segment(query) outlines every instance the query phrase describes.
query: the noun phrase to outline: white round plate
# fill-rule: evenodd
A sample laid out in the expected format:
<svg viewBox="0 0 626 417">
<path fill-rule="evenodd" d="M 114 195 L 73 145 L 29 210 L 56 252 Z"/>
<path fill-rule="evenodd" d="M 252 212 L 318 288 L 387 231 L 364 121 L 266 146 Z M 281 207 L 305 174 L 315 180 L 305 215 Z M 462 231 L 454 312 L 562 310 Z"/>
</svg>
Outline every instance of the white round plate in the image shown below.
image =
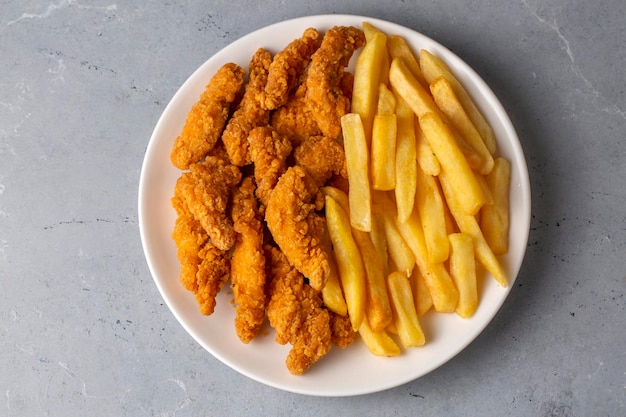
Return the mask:
<svg viewBox="0 0 626 417">
<path fill-rule="evenodd" d="M 527 243 L 530 220 L 530 190 L 526 163 L 517 135 L 504 109 L 488 86 L 468 65 L 446 48 L 424 35 L 399 25 L 373 18 L 349 15 L 322 15 L 299 18 L 275 24 L 256 31 L 232 43 L 209 59 L 188 78 L 167 106 L 156 126 L 146 151 L 139 184 L 139 221 L 141 237 L 147 262 L 160 293 L 176 318 L 195 340 L 214 356 L 233 369 L 255 380 L 273 387 L 296 393 L 324 396 L 347 396 L 371 393 L 391 388 L 419 378 L 450 360 L 476 338 L 497 313 L 510 291 L 521 266 Z M 366 20 L 388 34 L 398 34 L 404 37 L 415 50 L 426 49 L 442 58 L 461 81 L 493 127 L 498 141 L 498 153 L 512 163 L 510 206 L 511 225 L 509 254 L 501 259 L 510 284 L 503 289 L 489 275 L 482 279 L 479 308 L 471 319 L 462 319 L 453 314 L 427 313 L 421 320 L 427 340 L 425 347 L 406 350 L 397 358 L 384 358 L 373 356 L 359 339 L 346 350 L 335 348 L 300 377 L 291 375 L 284 364 L 290 347 L 277 344 L 271 329 L 247 345 L 237 339 L 233 322 L 235 311 L 231 303 L 233 293 L 226 287 L 218 297 L 218 305 L 213 315 L 206 317 L 200 314 L 194 296 L 183 288 L 179 280 L 179 266 L 176 256 L 176 249 L 171 237 L 176 215 L 170 204 L 175 182 L 182 172 L 172 166 L 169 157 L 173 142 L 181 130 L 189 111 L 216 70 L 226 62 L 234 62 L 246 68 L 253 53 L 261 46 L 276 54 L 290 41 L 300 36 L 308 26 L 323 31 L 335 25 L 351 25 L 359 27 Z"/>
</svg>

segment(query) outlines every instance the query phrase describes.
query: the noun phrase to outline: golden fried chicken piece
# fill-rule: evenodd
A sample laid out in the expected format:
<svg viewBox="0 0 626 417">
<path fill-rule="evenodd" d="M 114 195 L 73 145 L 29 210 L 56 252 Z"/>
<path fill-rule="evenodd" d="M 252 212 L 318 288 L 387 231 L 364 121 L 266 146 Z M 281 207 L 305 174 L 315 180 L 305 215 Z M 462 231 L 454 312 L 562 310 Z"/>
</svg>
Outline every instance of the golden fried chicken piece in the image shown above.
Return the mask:
<svg viewBox="0 0 626 417">
<path fill-rule="evenodd" d="M 291 266 L 286 257 L 277 247 L 267 247 L 266 251 L 270 266 L 269 299 L 267 314 L 270 324 L 276 330 L 276 341 L 280 344 L 290 343 L 292 347 L 286 359 L 287 368 L 292 374 L 299 375 L 303 373 L 314 363 L 326 354 L 331 349 L 331 337 L 330 318 L 328 310 L 322 307 L 322 294 L 307 284 L 301 273 Z"/>
<path fill-rule="evenodd" d="M 271 191 L 287 168 L 286 161 L 292 150 L 292 145 L 288 138 L 282 135 L 270 126 L 258 127 L 250 132 L 249 139 L 251 160 L 254 164 L 254 175 L 257 186 L 256 195 L 261 203 L 263 212 L 267 205 Z"/>
<path fill-rule="evenodd" d="M 274 240 L 285 254 L 290 263 L 308 279 L 312 287 L 318 290 L 322 289 L 327 281 L 330 270 L 328 255 L 321 242 L 326 225 L 325 218 L 315 212 L 323 207 L 323 197 L 314 178 L 301 167 L 293 165 L 281 177 L 271 194 L 265 213 L 265 220 Z"/>
<path fill-rule="evenodd" d="M 194 217 L 208 234 L 213 244 L 221 250 L 229 250 L 235 242 L 235 233 L 231 218 L 226 211 L 230 198 L 231 190 L 241 179 L 241 173 L 239 168 L 226 162 L 218 157 L 208 156 L 204 161 L 190 165 L 189 170 L 183 173 L 176 182 L 175 193 L 183 199 Z"/>
<path fill-rule="evenodd" d="M 303 142 L 295 149 L 294 154 L 295 160 L 298 165 L 303 167 L 316 181 L 319 186 L 324 185 L 334 174 L 347 178 L 347 168 L 345 154 L 343 147 L 338 141 L 332 138 L 324 136 L 311 136 Z"/>
<path fill-rule="evenodd" d="M 248 137 L 250 131 L 255 127 L 269 124 L 270 113 L 261 102 L 272 58 L 271 54 L 260 47 L 253 56 L 249 65 L 249 79 L 246 85 L 244 94 L 239 105 L 229 120 L 222 135 L 222 139 L 232 163 L 238 166 L 244 166 L 251 162 L 249 154 Z"/>
<path fill-rule="evenodd" d="M 177 255 L 180 265 L 180 280 L 185 288 L 196 295 L 196 299 L 202 314 L 209 315 L 213 313 L 216 303 L 215 298 L 229 278 L 230 266 L 228 252 L 216 248 L 209 240 L 209 236 L 190 211 L 184 199 L 176 193 L 172 199 L 172 204 L 178 215 L 172 236 L 177 248 Z"/>
<path fill-rule="evenodd" d="M 317 49 L 321 42 L 321 37 L 317 30 L 313 28 L 308 28 L 304 32 L 301 38 L 296 39 L 289 43 L 283 50 L 276 54 L 270 66 L 267 82 L 265 87 L 264 104 L 267 109 L 273 110 L 285 105 L 292 90 L 297 84 L 301 75 L 305 70 L 309 63 L 311 56 Z"/>
<path fill-rule="evenodd" d="M 219 69 L 206 86 L 205 90 L 189 112 L 184 126 L 180 134 L 176 139 L 170 155 L 173 165 L 180 169 L 187 169 L 190 164 L 200 161 L 215 145 L 222 133 L 230 111 L 230 106 L 242 88 L 244 83 L 245 70 L 233 63 L 227 63 Z"/>
<path fill-rule="evenodd" d="M 306 83 L 303 82 L 289 98 L 285 105 L 275 110 L 271 116 L 271 124 L 276 130 L 290 139 L 294 147 L 300 144 L 309 137 L 323 135 L 309 107 L 306 97 Z"/>
<path fill-rule="evenodd" d="M 354 52 L 365 44 L 365 36 L 361 30 L 355 27 L 337 26 L 330 29 L 325 33 L 321 45 L 313 55 L 311 61 L 306 82 L 307 88 L 306 94 L 307 102 L 313 116 L 324 135 L 333 138 L 338 138 L 341 132 L 340 118 L 350 110 L 350 99 L 344 95 L 342 81 L 344 73 L 344 69 L 348 64 Z"/>
<path fill-rule="evenodd" d="M 231 283 L 233 290 L 236 307 L 235 328 L 238 336 L 242 342 L 248 343 L 256 336 L 264 321 L 266 300 L 265 293 L 266 274 L 265 265 L 265 254 L 263 249 L 264 227 L 257 205 L 257 201 L 255 197 L 255 185 L 252 177 L 245 177 L 233 197 L 232 217 L 237 236 L 231 259 Z"/>
<path fill-rule="evenodd" d="M 352 344 L 355 338 L 356 332 L 352 329 L 352 324 L 348 315 L 342 315 L 329 311 L 330 317 L 330 325 L 332 333 L 331 338 L 333 345 L 343 349 Z"/>
</svg>

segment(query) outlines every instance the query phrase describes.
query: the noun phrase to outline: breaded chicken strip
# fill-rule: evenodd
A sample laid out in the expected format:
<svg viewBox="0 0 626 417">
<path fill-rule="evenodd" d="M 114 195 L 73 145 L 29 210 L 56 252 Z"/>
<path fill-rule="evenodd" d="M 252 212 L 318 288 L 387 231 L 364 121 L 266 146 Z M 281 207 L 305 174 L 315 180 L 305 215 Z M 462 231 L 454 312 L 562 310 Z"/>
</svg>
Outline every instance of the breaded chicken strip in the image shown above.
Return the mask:
<svg viewBox="0 0 626 417">
<path fill-rule="evenodd" d="M 338 138 L 341 132 L 340 118 L 350 110 L 350 99 L 344 95 L 342 81 L 344 73 L 344 69 L 348 64 L 354 52 L 365 44 L 365 36 L 361 30 L 355 27 L 337 26 L 326 31 L 319 49 L 312 56 L 306 83 L 307 87 L 306 96 L 308 105 L 316 122 L 324 135 L 333 138 Z"/>
<path fill-rule="evenodd" d="M 172 204 L 178 215 L 172 236 L 177 248 L 177 256 L 181 267 L 180 280 L 185 288 L 196 295 L 196 299 L 202 314 L 209 315 L 213 313 L 216 303 L 215 298 L 229 278 L 230 264 L 228 252 L 217 249 L 209 240 L 208 234 L 190 212 L 184 199 L 176 193 L 172 199 Z"/>
<path fill-rule="evenodd" d="M 249 65 L 249 79 L 246 85 L 244 94 L 238 107 L 230 118 L 222 135 L 222 139 L 232 163 L 238 166 L 244 166 L 251 162 L 249 154 L 248 137 L 250 131 L 255 127 L 269 124 L 270 113 L 261 102 L 272 58 L 271 54 L 260 47 L 253 56 Z"/>
<path fill-rule="evenodd" d="M 189 171 L 183 173 L 176 182 L 175 193 L 183 199 L 194 217 L 208 234 L 213 244 L 221 250 L 229 250 L 235 242 L 235 233 L 232 220 L 226 211 L 230 198 L 232 187 L 239 183 L 241 176 L 239 168 L 226 162 L 218 157 L 209 156 L 202 162 L 193 164 L 189 167 Z"/>
<path fill-rule="evenodd" d="M 348 315 L 342 315 L 329 311 L 330 317 L 330 325 L 332 333 L 331 340 L 334 345 L 342 349 L 347 347 L 353 343 L 356 333 L 352 328 L 352 324 Z"/>
<path fill-rule="evenodd" d="M 323 185 L 335 174 L 347 178 L 347 168 L 345 154 L 343 147 L 338 141 L 332 138 L 324 136 L 312 136 L 307 139 L 295 149 L 294 154 L 296 164 L 303 167 L 316 181 L 319 186 Z"/>
<path fill-rule="evenodd" d="M 277 244 L 285 254 L 290 263 L 308 279 L 312 287 L 318 290 L 322 289 L 327 281 L 330 270 L 328 255 L 324 249 L 321 242 L 326 225 L 325 219 L 314 211 L 323 208 L 323 197 L 314 178 L 301 167 L 293 165 L 281 177 L 271 194 L 265 213 L 265 218 L 268 228 Z"/>
<path fill-rule="evenodd" d="M 287 157 L 291 154 L 292 146 L 288 138 L 282 135 L 270 126 L 258 127 L 250 132 L 249 139 L 251 160 L 254 164 L 254 175 L 257 186 L 256 195 L 261 203 L 263 212 L 267 205 L 270 194 L 281 176 L 283 175 L 287 168 Z"/>
<path fill-rule="evenodd" d="M 320 292 L 315 290 L 306 283 L 302 274 L 292 267 L 283 253 L 275 247 L 267 247 L 266 251 L 270 266 L 269 299 L 267 313 L 270 324 L 276 331 L 276 341 L 280 344 L 290 343 L 292 347 L 286 359 L 287 368 L 292 374 L 299 375 L 303 373 L 314 363 L 326 354 L 331 349 L 331 338 L 330 317 L 327 309 L 322 308 L 322 297 Z"/>
<path fill-rule="evenodd" d="M 276 130 L 290 139 L 294 147 L 300 144 L 309 137 L 323 135 L 309 107 L 306 97 L 306 84 L 304 81 L 289 98 L 285 105 L 275 110 L 271 116 L 271 124 Z"/>
<path fill-rule="evenodd" d="M 309 63 L 311 56 L 317 49 L 321 42 L 321 37 L 317 30 L 313 28 L 306 29 L 301 38 L 296 39 L 289 43 L 283 50 L 276 54 L 270 66 L 267 82 L 265 87 L 264 104 L 267 109 L 273 110 L 285 104 L 292 90 L 297 84 L 301 75 L 305 70 Z"/>
<path fill-rule="evenodd" d="M 242 342 L 249 343 L 257 334 L 265 318 L 265 285 L 266 281 L 265 260 L 265 254 L 263 249 L 264 227 L 257 205 L 257 201 L 255 197 L 255 185 L 252 177 L 245 177 L 233 197 L 232 216 L 237 237 L 231 260 L 231 283 L 233 290 L 236 307 L 235 328 L 238 336 Z"/>
<path fill-rule="evenodd" d="M 184 126 L 181 133 L 176 139 L 170 156 L 173 165 L 180 169 L 187 169 L 190 164 L 200 161 L 215 145 L 217 141 L 221 136 L 229 114 L 230 106 L 242 88 L 244 83 L 245 70 L 233 63 L 227 63 L 219 69 L 206 86 L 205 90 L 189 112 Z"/>
</svg>

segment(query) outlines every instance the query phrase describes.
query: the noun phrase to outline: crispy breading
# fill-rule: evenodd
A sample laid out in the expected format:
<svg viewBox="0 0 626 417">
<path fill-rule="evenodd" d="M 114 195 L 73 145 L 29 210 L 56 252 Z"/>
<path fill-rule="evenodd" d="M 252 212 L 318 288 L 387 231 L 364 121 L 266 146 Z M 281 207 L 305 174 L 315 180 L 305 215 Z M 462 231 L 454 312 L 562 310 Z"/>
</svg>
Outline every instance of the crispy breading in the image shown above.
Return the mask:
<svg viewBox="0 0 626 417">
<path fill-rule="evenodd" d="M 238 167 L 230 164 L 217 157 L 209 156 L 202 162 L 192 164 L 187 171 L 182 174 L 177 181 L 174 192 L 183 199 L 196 220 L 200 223 L 209 236 L 213 244 L 218 248 L 224 250 L 230 249 L 235 241 L 235 233 L 230 215 L 227 212 L 232 187 L 239 183 L 241 179 L 241 173 Z"/>
<path fill-rule="evenodd" d="M 340 118 L 350 110 L 350 99 L 344 95 L 342 79 L 344 75 L 344 69 L 349 63 L 354 52 L 365 44 L 365 37 L 361 29 L 349 26 L 336 26 L 326 31 L 320 46 L 312 57 L 306 81 L 307 88 L 306 93 L 307 103 L 319 127 L 324 135 L 337 139 L 341 133 L 341 127 Z"/>
<path fill-rule="evenodd" d="M 230 269 L 230 262 L 227 251 L 218 250 L 210 241 L 207 233 L 191 213 L 184 199 L 176 193 L 172 199 L 172 204 L 178 215 L 172 237 L 177 247 L 177 255 L 180 265 L 180 280 L 185 288 L 196 295 L 196 299 L 202 314 L 209 315 L 213 313 L 216 303 L 216 296 L 228 280 Z"/>
<path fill-rule="evenodd" d="M 265 318 L 265 285 L 266 281 L 265 264 L 265 254 L 263 249 L 264 227 L 258 208 L 258 204 L 255 195 L 255 185 L 252 177 L 245 177 L 233 197 L 232 216 L 237 237 L 231 260 L 231 280 L 236 308 L 235 327 L 238 336 L 242 342 L 249 343 L 258 333 Z"/>
<path fill-rule="evenodd" d="M 331 347 L 331 339 L 330 316 L 328 310 L 322 307 L 322 294 L 306 283 L 303 275 L 291 266 L 283 252 L 274 247 L 267 247 L 266 251 L 270 265 L 269 299 L 267 314 L 270 324 L 276 330 L 276 341 L 281 344 L 290 343 L 292 347 L 286 359 L 287 368 L 292 374 L 299 375 L 303 373 L 314 363 L 327 354 Z"/>
<path fill-rule="evenodd" d="M 284 253 L 291 264 L 309 279 L 312 287 L 319 290 L 323 288 L 330 272 L 330 267 L 327 254 L 321 242 L 326 226 L 326 219 L 315 211 L 323 208 L 323 197 L 314 178 L 301 167 L 293 165 L 281 177 L 271 194 L 265 213 L 265 218 L 268 228 L 277 244 Z"/>
<path fill-rule="evenodd" d="M 325 184 L 334 174 L 347 178 L 347 170 L 345 154 L 343 147 L 338 141 L 332 138 L 324 136 L 312 136 L 305 140 L 295 149 L 294 154 L 295 160 L 298 165 L 303 167 L 316 181 L 320 186 Z"/>
<path fill-rule="evenodd" d="M 242 88 L 244 83 L 245 70 L 234 63 L 227 63 L 219 69 L 209 82 L 198 100 L 193 106 L 187 117 L 185 124 L 180 134 L 175 141 L 170 156 L 172 164 L 180 169 L 187 169 L 190 164 L 200 161 L 215 145 L 222 133 L 229 115 L 230 106 Z"/>
<path fill-rule="evenodd" d="M 237 108 L 227 123 L 222 135 L 222 139 L 232 163 L 238 166 L 244 166 L 251 162 L 249 154 L 248 137 L 250 131 L 255 127 L 269 124 L 270 113 L 261 102 L 272 58 L 271 54 L 260 47 L 253 56 L 249 65 L 249 79 L 246 85 L 244 94 Z"/>
<path fill-rule="evenodd" d="M 329 310 L 330 316 L 330 325 L 332 333 L 331 338 L 333 345 L 343 349 L 352 344 L 357 333 L 353 330 L 349 315 L 340 315 Z"/>
<path fill-rule="evenodd" d="M 316 51 L 321 42 L 321 37 L 318 31 L 313 28 L 307 28 L 304 32 L 301 38 L 296 39 L 291 42 L 281 51 L 276 54 L 270 66 L 267 82 L 264 92 L 264 104 L 267 109 L 274 110 L 286 104 L 289 96 L 293 88 L 297 85 L 300 77 L 308 65 L 312 54 Z"/>
<path fill-rule="evenodd" d="M 285 105 L 275 110 L 271 116 L 271 125 L 278 131 L 290 139 L 294 147 L 300 144 L 309 137 L 323 135 L 308 105 L 306 97 L 306 83 L 303 81 L 289 98 Z"/>
<path fill-rule="evenodd" d="M 287 169 L 287 157 L 291 154 L 292 146 L 290 140 L 271 127 L 266 126 L 256 128 L 251 131 L 249 136 L 250 152 L 251 158 L 254 164 L 254 175 L 257 186 L 256 195 L 261 202 L 262 210 L 264 210 L 269 200 L 269 197 L 278 180 Z"/>
</svg>

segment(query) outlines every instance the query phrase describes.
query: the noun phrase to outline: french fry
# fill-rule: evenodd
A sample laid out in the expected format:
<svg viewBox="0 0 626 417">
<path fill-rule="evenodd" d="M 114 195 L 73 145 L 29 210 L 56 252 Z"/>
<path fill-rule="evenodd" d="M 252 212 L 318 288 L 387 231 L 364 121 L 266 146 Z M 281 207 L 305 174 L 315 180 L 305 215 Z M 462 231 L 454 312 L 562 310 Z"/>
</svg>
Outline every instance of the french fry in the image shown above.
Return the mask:
<svg viewBox="0 0 626 417">
<path fill-rule="evenodd" d="M 494 168 L 491 173 L 486 176 L 486 181 L 491 191 L 493 199 L 493 204 L 486 204 L 481 210 L 481 229 L 487 242 L 496 256 L 508 253 L 509 219 L 509 199 L 511 168 L 510 162 L 503 158 L 496 158 Z"/>
<path fill-rule="evenodd" d="M 457 131 L 464 139 L 467 144 L 476 152 L 478 158 L 477 165 L 477 169 L 480 174 L 488 174 L 493 169 L 494 161 L 491 153 L 474 125 L 456 95 L 453 88 L 448 80 L 444 77 L 437 77 L 430 85 L 430 89 L 436 103 Z"/>
<path fill-rule="evenodd" d="M 393 318 L 389 296 L 387 290 L 387 286 L 383 270 L 383 264 L 379 258 L 374 245 L 368 233 L 356 230 L 353 230 L 353 235 L 358 248 L 361 254 L 365 270 L 366 286 L 366 298 L 365 315 L 370 327 L 374 331 L 379 331 L 386 328 Z"/>
<path fill-rule="evenodd" d="M 339 274 L 337 264 L 333 252 L 332 244 L 327 228 L 322 238 L 322 245 L 327 254 L 329 254 L 328 258 L 330 269 L 330 273 L 326 283 L 322 290 L 322 298 L 326 307 L 337 314 L 344 316 L 347 314 L 347 308 L 340 282 Z"/>
<path fill-rule="evenodd" d="M 419 123 L 415 123 L 416 148 L 417 156 L 417 161 L 422 170 L 428 175 L 437 176 L 440 171 L 440 164 L 435 155 L 422 130 L 419 126 Z"/>
<path fill-rule="evenodd" d="M 450 83 L 475 127 L 478 131 L 490 153 L 494 154 L 496 150 L 496 142 L 493 130 L 476 106 L 474 102 L 465 89 L 448 67 L 441 59 L 426 50 L 420 50 L 419 60 L 421 70 L 424 77 L 429 84 L 437 78 L 443 76 Z"/>
<path fill-rule="evenodd" d="M 425 242 L 429 261 L 433 263 L 445 262 L 448 258 L 449 250 L 449 244 L 447 234 L 444 204 L 443 199 L 434 176 L 426 175 L 418 166 L 417 175 L 417 191 L 415 201 L 416 208 L 419 214 L 424 233 Z"/>
<path fill-rule="evenodd" d="M 364 343 L 372 354 L 379 356 L 391 357 L 400 355 L 401 349 L 389 334 L 385 330 L 374 332 L 369 326 L 368 321 L 364 319 L 359 330 L 359 334 Z"/>
<path fill-rule="evenodd" d="M 369 171 L 369 152 L 361 117 L 355 113 L 348 113 L 341 118 L 344 145 L 348 175 L 348 179 L 350 186 L 349 198 L 350 210 L 350 222 L 353 227 L 359 230 L 366 231 L 371 230 L 371 201 Z"/>
<path fill-rule="evenodd" d="M 450 184 L 464 213 L 475 215 L 487 200 L 484 192 L 467 161 L 458 146 L 455 138 L 453 134 L 437 113 L 427 113 L 419 117 L 420 126 L 437 157 L 441 165 L 441 173 L 445 172 L 450 181 Z"/>
<path fill-rule="evenodd" d="M 387 55 L 386 42 L 386 35 L 379 31 L 370 36 L 357 59 L 355 66 L 352 98 L 351 103 L 351 112 L 357 114 L 361 117 L 368 150 L 371 142 L 371 137 L 374 115 L 376 114 L 378 102 L 378 92 L 381 79 L 382 62 Z"/>
<path fill-rule="evenodd" d="M 432 307 L 433 303 L 428 288 L 425 283 L 424 279 L 419 269 L 415 267 L 411 276 L 411 286 L 413 293 L 413 297 L 415 302 L 415 306 L 418 317 L 422 316 Z"/>
<path fill-rule="evenodd" d="M 389 273 L 388 262 L 389 258 L 385 234 L 383 212 L 383 206 L 380 202 L 379 194 L 383 194 L 385 192 L 375 191 L 373 192 L 372 215 L 372 225 L 370 233 L 370 237 L 383 267 L 383 276 L 386 277 Z"/>
<path fill-rule="evenodd" d="M 459 292 L 459 301 L 455 312 L 462 318 L 467 318 L 473 315 L 477 308 L 478 304 L 477 282 L 476 275 L 476 266 L 474 254 L 473 241 L 470 236 L 462 233 L 456 233 L 448 236 L 450 243 L 450 257 L 449 264 L 450 274 Z"/>
<path fill-rule="evenodd" d="M 396 182 L 394 191 L 397 209 L 397 214 L 399 222 L 404 222 L 412 212 L 414 207 L 417 182 L 417 153 L 415 133 L 415 117 L 413 112 L 402 98 L 398 96 L 396 109 L 397 121 L 396 149 L 395 162 Z"/>
<path fill-rule="evenodd" d="M 448 178 L 447 172 L 442 171 L 438 177 L 447 203 L 451 213 L 460 231 L 471 236 L 473 240 L 476 257 L 479 261 L 501 286 L 506 287 L 507 281 L 501 266 L 498 260 L 487 243 L 478 223 L 474 215 L 467 214 L 461 206 L 453 189 L 450 178 Z"/>
<path fill-rule="evenodd" d="M 410 275 L 415 265 L 415 256 L 410 247 L 408 246 L 398 228 L 396 210 L 391 200 L 387 197 L 383 202 L 383 215 L 385 235 L 389 256 L 394 263 L 396 268 L 407 276 Z"/>
<path fill-rule="evenodd" d="M 414 211 L 406 222 L 397 224 L 399 230 L 408 246 L 410 247 L 414 254 L 417 266 L 421 273 L 428 288 L 432 301 L 434 309 L 439 312 L 450 313 L 455 311 L 458 300 L 458 292 L 450 276 L 443 263 L 433 263 L 429 261 L 422 226 L 419 217 L 419 215 L 415 209 Z"/>
<path fill-rule="evenodd" d="M 374 118 L 372 134 L 371 159 L 371 174 L 372 188 L 376 190 L 393 190 L 396 185 L 396 147 L 397 119 L 395 114 L 377 114 Z"/>
<path fill-rule="evenodd" d="M 396 113 L 397 101 L 395 94 L 383 83 L 381 81 L 379 88 L 379 94 L 377 108 L 377 114 L 384 115 L 390 115 Z"/>
<path fill-rule="evenodd" d="M 361 325 L 365 314 L 366 295 L 365 282 L 365 272 L 362 259 L 352 234 L 348 215 L 332 197 L 325 195 L 325 201 L 326 221 L 329 234 L 333 246 L 348 313 L 353 328 L 356 332 Z"/>
<path fill-rule="evenodd" d="M 387 39 L 387 46 L 391 59 L 399 58 L 402 59 L 412 74 L 422 86 L 427 87 L 428 83 L 426 82 L 419 65 L 418 59 L 404 38 L 398 35 L 389 35 Z"/>
<path fill-rule="evenodd" d="M 434 101 L 429 90 L 422 86 L 419 82 L 413 75 L 403 60 L 399 58 L 394 58 L 391 63 L 389 71 L 389 79 L 394 92 L 403 98 L 416 114 L 419 117 L 427 113 L 442 113 Z"/>
<path fill-rule="evenodd" d="M 404 347 L 419 347 L 425 345 L 425 337 L 419 322 L 411 289 L 408 277 L 400 272 L 392 272 L 387 279 L 387 283 L 389 290 L 394 317 L 394 324 L 401 342 Z"/>
<path fill-rule="evenodd" d="M 381 61 L 380 84 L 388 84 L 388 73 L 390 62 L 390 58 L 388 53 L 383 53 L 381 57 Z M 380 33 L 386 36 L 385 34 L 369 22 L 363 22 L 362 26 L 365 37 L 367 42 L 371 41 L 376 35 Z"/>
<path fill-rule="evenodd" d="M 350 214 L 349 203 L 349 198 L 347 193 L 340 189 L 333 186 L 325 186 L 321 188 L 321 190 L 324 196 L 329 196 L 333 198 L 342 208 L 348 215 Z"/>
</svg>

